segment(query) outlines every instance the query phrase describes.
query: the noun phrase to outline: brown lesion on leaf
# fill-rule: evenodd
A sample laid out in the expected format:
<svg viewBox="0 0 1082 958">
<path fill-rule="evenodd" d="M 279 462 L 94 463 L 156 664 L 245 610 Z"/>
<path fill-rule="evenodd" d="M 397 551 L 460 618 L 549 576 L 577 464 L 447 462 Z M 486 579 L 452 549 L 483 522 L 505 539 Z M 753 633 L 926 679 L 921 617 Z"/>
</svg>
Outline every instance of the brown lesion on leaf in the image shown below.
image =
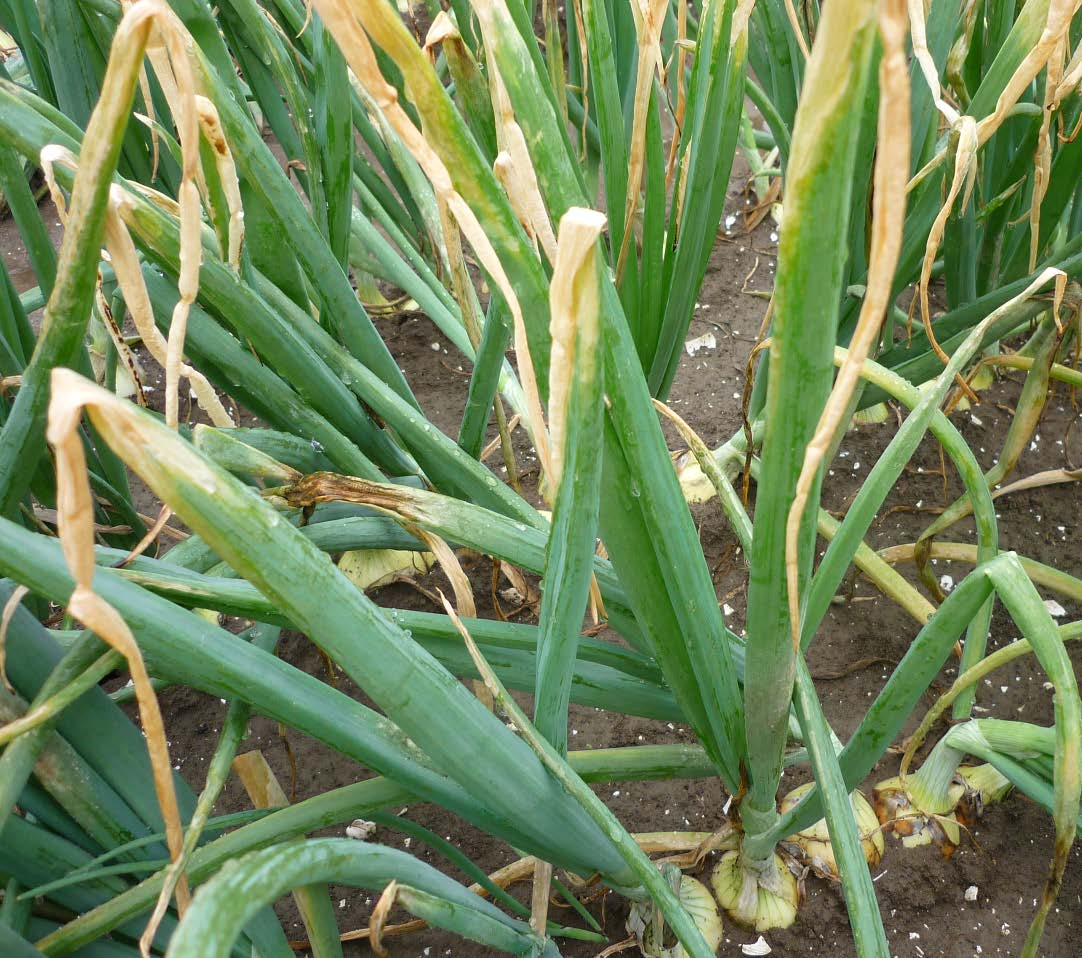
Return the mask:
<svg viewBox="0 0 1082 958">
<path fill-rule="evenodd" d="M 317 472 L 305 476 L 284 492 L 283 497 L 292 507 L 309 508 L 320 502 L 331 501 L 343 501 L 366 505 L 396 513 L 406 518 L 410 516 L 412 497 L 409 489 L 371 481 L 362 478 L 342 475 L 330 472 Z"/>
</svg>

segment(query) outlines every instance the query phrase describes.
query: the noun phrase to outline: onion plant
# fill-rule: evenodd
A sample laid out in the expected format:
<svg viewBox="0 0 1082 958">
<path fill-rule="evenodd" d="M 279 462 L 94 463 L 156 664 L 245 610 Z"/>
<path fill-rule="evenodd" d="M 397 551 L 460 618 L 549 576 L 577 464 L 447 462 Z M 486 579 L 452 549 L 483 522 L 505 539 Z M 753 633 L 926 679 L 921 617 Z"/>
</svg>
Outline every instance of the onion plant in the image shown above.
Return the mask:
<svg viewBox="0 0 1082 958">
<path fill-rule="evenodd" d="M 627 899 L 644 954 L 708 956 L 720 943 L 721 914 L 764 931 L 796 917 L 795 859 L 841 881 L 859 955 L 889 955 L 868 866 L 884 848 L 858 787 L 883 756 L 964 634 L 963 675 L 937 711 L 968 719 L 975 680 L 1004 659 L 984 652 L 992 603 L 1002 601 L 1056 690 L 1052 728 L 980 720 L 956 725 L 917 773 L 904 768 L 880 806 L 893 830 L 1014 784 L 1050 809 L 1058 835 L 1050 875 L 1023 951 L 1035 955 L 1079 822 L 1082 703 L 1064 644 L 1080 630 L 1056 627 L 1034 583 L 1078 594 L 1082 583 L 999 550 L 991 488 L 1011 469 L 1037 418 L 1020 412 L 1003 466 L 986 475 L 942 408 L 992 344 L 1038 320 L 1019 354 L 1037 408 L 1071 339 L 1079 258 L 1074 5 L 1036 1 L 979 15 L 948 1 L 834 0 L 827 4 L 586 0 L 542 11 L 542 42 L 529 3 L 495 0 L 430 5 L 427 30 L 383 0 L 173 0 L 1 0 L 0 21 L 19 47 L 0 80 L 0 185 L 26 244 L 39 287 L 17 296 L 6 271 L 0 301 L 0 590 L 8 687 L 0 692 L 1 942 L 11 954 L 64 954 L 290 955 L 270 904 L 294 888 L 314 955 L 342 954 L 326 883 L 380 891 L 370 930 L 376 948 L 391 906 L 510 954 L 558 955 L 560 937 L 600 938 L 595 929 L 558 926 L 547 913 L 553 888 L 588 917 L 567 887 L 591 875 Z M 747 637 L 728 630 L 660 422 L 721 216 L 737 141 L 778 150 L 784 211 L 777 274 L 746 430 L 714 453 L 679 423 L 747 555 Z M 911 646 L 845 744 L 828 725 L 804 656 L 852 563 L 920 622 Z M 863 541 L 889 491 L 929 431 L 940 441 L 966 492 L 908 552 L 925 569 L 939 533 L 966 513 L 975 517 L 974 571 L 935 606 Z M 211 817 L 253 711 L 314 737 L 377 775 L 290 806 L 256 758 L 237 763 L 256 809 Z M 471 364 L 468 401 L 456 436 L 429 423 L 375 321 L 405 304 L 424 312 Z M 734 801 L 716 834 L 630 835 L 587 783 L 716 776 Z M 818 508 L 824 470 L 855 409 L 889 398 L 910 411 L 840 523 Z M 205 783 L 197 796 L 172 771 L 155 689 L 183 684 L 231 703 Z M 408 802 L 435 802 L 513 848 L 534 880 L 527 908 L 440 838 L 384 810 Z M 542 579 L 537 625 L 480 620 L 456 550 L 470 549 Z M 570 702 L 690 726 L 695 745 L 569 751 Z M 402 555 L 446 574 L 453 596 L 438 613 L 381 608 L 363 590 Z M 471 890 L 400 851 L 353 839 L 305 839 L 318 827 L 374 817 L 421 839 L 479 881 Z M 481 448 L 494 431 L 513 481 L 512 415 L 520 418 L 540 461 L 543 511 L 487 467 Z M 274 656 L 280 628 L 301 631 L 368 696 L 367 706 Z M 124 319 L 165 373 L 164 416 L 146 409 Z M 26 176 L 41 167 L 66 231 L 55 254 Z M 116 668 L 129 670 L 146 738 L 97 684 Z M 648 854 L 676 850 L 715 856 L 711 889 Z M 808 763 L 815 783 L 778 803 L 783 767 Z M 129 472 L 163 503 L 157 519 L 134 507 Z M 171 514 L 191 533 L 167 553 L 153 546 Z M 732 484 L 741 465 L 757 480 L 753 518 Z M 209 422 L 181 423 L 182 379 Z M 591 608 L 624 642 L 582 635 Z M 948 310 L 932 321 L 929 285 L 941 276 Z M 249 621 L 241 635 L 220 627 L 217 613 Z M 907 297 L 924 330 L 903 333 Z M 748 135 L 746 97 L 766 122 Z M 259 416 L 259 426 L 237 427 L 238 405 Z M 959 772 L 968 754 L 993 770 Z M 529 715 L 507 689 L 533 693 Z M 816 534 L 831 542 L 815 564 Z"/>
</svg>

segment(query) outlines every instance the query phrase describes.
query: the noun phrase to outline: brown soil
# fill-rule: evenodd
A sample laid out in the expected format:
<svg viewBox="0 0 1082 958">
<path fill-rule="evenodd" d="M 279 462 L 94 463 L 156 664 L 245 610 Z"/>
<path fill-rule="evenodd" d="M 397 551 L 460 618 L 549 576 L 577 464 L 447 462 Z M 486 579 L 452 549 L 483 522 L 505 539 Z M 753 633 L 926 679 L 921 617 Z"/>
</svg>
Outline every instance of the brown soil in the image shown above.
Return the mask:
<svg viewBox="0 0 1082 958">
<path fill-rule="evenodd" d="M 935 849 L 905 850 L 892 839 L 874 878 L 893 956 L 900 958 L 1017 955 L 1046 877 L 1053 839 L 1050 816 L 1026 798 L 1015 795 L 991 810 L 948 862 Z M 713 331 L 718 346 L 684 358 L 672 394 L 673 407 L 713 446 L 738 429 L 744 363 L 762 318 L 765 301 L 744 290 L 769 288 L 776 255 L 769 222 L 750 234 L 719 237 L 689 336 Z M 915 623 L 859 579 L 852 584 L 851 601 L 834 605 L 808 657 L 814 673 L 836 673 L 865 658 L 900 659 L 916 631 Z M 452 434 L 458 425 L 468 381 L 459 357 L 426 318 L 409 315 L 380 321 L 382 331 L 431 421 Z M 1078 575 L 1082 570 L 1073 485 L 1017 494 L 999 501 L 1001 545 Z M 720 824 L 725 796 L 716 781 L 611 784 L 598 791 L 632 831 L 675 829 L 711 830 Z M 256 717 L 245 748 L 259 748 L 298 800 L 369 776 L 367 770 L 296 733 L 280 735 L 275 723 Z M 777 957 L 855 955 L 840 889 L 812 876 L 795 926 L 765 936 Z M 163 694 L 174 760 L 194 788 L 200 788 L 226 706 L 185 688 Z M 993 677 L 979 692 L 984 715 L 1051 722 L 1051 696 L 1033 659 L 1022 659 Z M 570 724 L 575 749 L 689 740 L 688 729 L 573 706 Z M 745 575 L 732 556 L 733 538 L 715 502 L 694 508 L 704 549 L 715 573 L 718 598 L 733 608 L 729 621 L 738 631 L 743 619 Z M 889 665 L 877 665 L 817 683 L 826 714 L 843 740 L 852 732 L 889 673 Z M 954 418 L 986 468 L 995 461 L 1022 378 L 1012 372 L 988 392 L 976 414 L 958 413 Z M 827 486 L 826 506 L 843 509 L 895 429 L 893 418 L 886 425 L 862 427 L 846 437 Z M 1070 397 L 1061 387 L 1052 398 L 1034 446 L 1016 470 L 1018 476 L 1063 465 L 1069 452 L 1082 461 L 1081 441 L 1067 432 L 1076 415 Z M 1074 850 L 1056 910 L 1046 928 L 1042 954 L 1062 958 L 1082 952 L 1082 867 Z M 421 805 L 409 808 L 409 817 L 448 838 L 476 863 L 491 871 L 513 860 L 514 852 L 438 808 Z M 904 474 L 886 505 L 940 507 L 960 493 L 960 485 L 949 475 L 946 498 L 935 443 L 925 442 L 913 465 L 924 471 Z M 491 951 L 429 930 L 389 942 L 391 954 L 403 956 L 485 956 Z M 896 511 L 873 527 L 869 540 L 877 547 L 913 540 L 929 516 Z M 351 889 L 332 889 L 343 931 L 365 926 L 374 896 Z M 326 667 L 312 644 L 293 634 L 279 646 L 282 658 L 325 679 Z M 613 943 L 625 938 L 626 907 L 616 898 L 592 906 Z M 431 609 L 426 599 L 409 587 L 396 584 L 375 595 L 385 605 Z M 758 936 L 729 923 L 719 954 L 733 955 Z M 480 616 L 492 616 L 487 564 L 474 567 Z M 1018 636 L 1012 622 L 1000 610 L 992 624 L 992 649 Z M 443 867 L 436 857 L 385 828 L 375 840 L 408 850 Z M 221 797 L 219 813 L 249 807 L 235 780 Z M 565 941 L 560 948 L 568 958 L 595 956 L 603 945 Z M 9 267 L 17 270 L 20 253 L 6 222 L 1 238 Z M 887 755 L 866 784 L 897 774 L 897 756 Z M 293 937 L 304 935 L 290 904 L 282 906 Z M 940 562 L 936 571 L 960 579 L 967 569 Z M 785 791 L 806 779 L 805 771 L 787 774 Z M 1071 620 L 1082 617 L 1082 610 L 1061 599 Z M 734 210 L 744 203 L 736 181 L 731 195 Z M 532 460 L 520 439 L 519 460 L 527 469 Z M 349 955 L 369 955 L 367 944 L 352 944 Z M 971 527 L 962 523 L 951 538 L 971 537 Z M 945 688 L 955 673 L 949 666 L 938 680 Z M 964 891 L 975 884 L 978 900 L 965 902 Z M 338 678 L 341 689 L 360 696 L 347 680 Z M 1082 663 L 1082 649 L 1074 649 L 1076 667 Z"/>
</svg>

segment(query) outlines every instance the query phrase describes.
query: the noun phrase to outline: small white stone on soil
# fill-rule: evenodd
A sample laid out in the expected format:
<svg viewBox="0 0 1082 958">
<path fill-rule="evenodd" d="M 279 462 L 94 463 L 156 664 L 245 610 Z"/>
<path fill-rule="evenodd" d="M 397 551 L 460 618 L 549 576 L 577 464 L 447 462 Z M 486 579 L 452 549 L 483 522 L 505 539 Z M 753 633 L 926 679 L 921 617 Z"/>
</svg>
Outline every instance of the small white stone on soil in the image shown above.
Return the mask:
<svg viewBox="0 0 1082 958">
<path fill-rule="evenodd" d="M 770 945 L 766 942 L 761 934 L 756 941 L 752 943 L 741 944 L 741 950 L 744 955 L 753 956 L 764 956 L 770 954 L 772 950 Z"/>
<path fill-rule="evenodd" d="M 716 338 L 713 332 L 708 332 L 696 337 L 689 339 L 685 342 L 685 351 L 689 357 L 694 357 L 700 350 L 705 349 L 712 350 L 716 348 L 717 344 Z"/>
<path fill-rule="evenodd" d="M 1052 599 L 1047 599 L 1044 603 L 1049 613 L 1055 618 L 1063 617 L 1067 614 L 1065 608 L 1056 601 Z"/>
<path fill-rule="evenodd" d="M 965 890 L 964 895 L 965 901 L 976 901 L 978 897 L 978 887 L 975 885 L 970 885 Z"/>
<path fill-rule="evenodd" d="M 360 819 L 355 819 L 346 829 L 347 837 L 361 841 L 368 841 L 375 833 L 377 825 L 371 821 Z"/>
</svg>

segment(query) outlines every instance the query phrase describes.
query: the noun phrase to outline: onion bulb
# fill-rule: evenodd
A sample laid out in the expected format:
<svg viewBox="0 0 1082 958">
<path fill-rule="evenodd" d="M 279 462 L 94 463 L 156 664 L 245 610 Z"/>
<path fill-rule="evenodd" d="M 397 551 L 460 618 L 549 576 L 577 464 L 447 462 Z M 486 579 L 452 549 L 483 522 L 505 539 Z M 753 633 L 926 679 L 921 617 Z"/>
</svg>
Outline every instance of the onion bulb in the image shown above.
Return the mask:
<svg viewBox="0 0 1082 958">
<path fill-rule="evenodd" d="M 638 939 L 641 953 L 648 958 L 686 958 L 685 950 L 661 921 L 653 902 L 633 903 L 627 923 L 628 930 Z M 678 894 L 680 902 L 692 918 L 711 950 L 716 951 L 722 939 L 723 923 L 717 904 L 707 888 L 703 883 L 687 875 L 680 875 Z"/>
<path fill-rule="evenodd" d="M 893 778 L 880 783 L 874 791 L 876 813 L 882 823 L 889 826 L 899 836 L 906 848 L 935 843 L 945 857 L 950 857 L 960 840 L 961 826 L 969 827 L 978 819 L 984 807 L 1002 800 L 1011 789 L 1011 783 L 992 766 L 986 764 L 973 767 L 959 767 L 945 794 L 923 799 L 921 808 L 914 802 L 912 793 L 902 789 L 900 779 Z"/>
<path fill-rule="evenodd" d="M 786 846 L 811 867 L 816 874 L 830 880 L 839 881 L 840 877 L 825 818 L 785 839 Z M 876 866 L 883 856 L 885 844 L 876 812 L 861 791 L 853 790 L 850 798 L 857 824 L 865 857 L 870 866 Z M 783 815 L 796 806 L 811 789 L 814 783 L 808 783 L 798 787 L 786 795 L 781 802 L 780 810 Z"/>
<path fill-rule="evenodd" d="M 881 823 L 900 837 L 904 846 L 912 848 L 934 843 L 940 850 L 945 859 L 952 855 L 960 840 L 960 826 L 954 811 L 965 792 L 965 786 L 956 783 L 951 784 L 944 801 L 937 803 L 938 807 L 920 809 L 913 801 L 909 793 L 902 787 L 901 780 L 896 777 L 880 783 L 874 790 L 874 803 L 877 816 Z"/>
<path fill-rule="evenodd" d="M 789 927 L 795 919 L 799 900 L 799 890 L 796 880 L 779 855 L 774 854 L 774 866 L 770 882 L 774 887 L 768 887 L 760 876 L 742 866 L 740 852 L 730 851 L 723 855 L 710 878 L 715 894 L 722 908 L 736 921 L 759 932 Z"/>
</svg>

